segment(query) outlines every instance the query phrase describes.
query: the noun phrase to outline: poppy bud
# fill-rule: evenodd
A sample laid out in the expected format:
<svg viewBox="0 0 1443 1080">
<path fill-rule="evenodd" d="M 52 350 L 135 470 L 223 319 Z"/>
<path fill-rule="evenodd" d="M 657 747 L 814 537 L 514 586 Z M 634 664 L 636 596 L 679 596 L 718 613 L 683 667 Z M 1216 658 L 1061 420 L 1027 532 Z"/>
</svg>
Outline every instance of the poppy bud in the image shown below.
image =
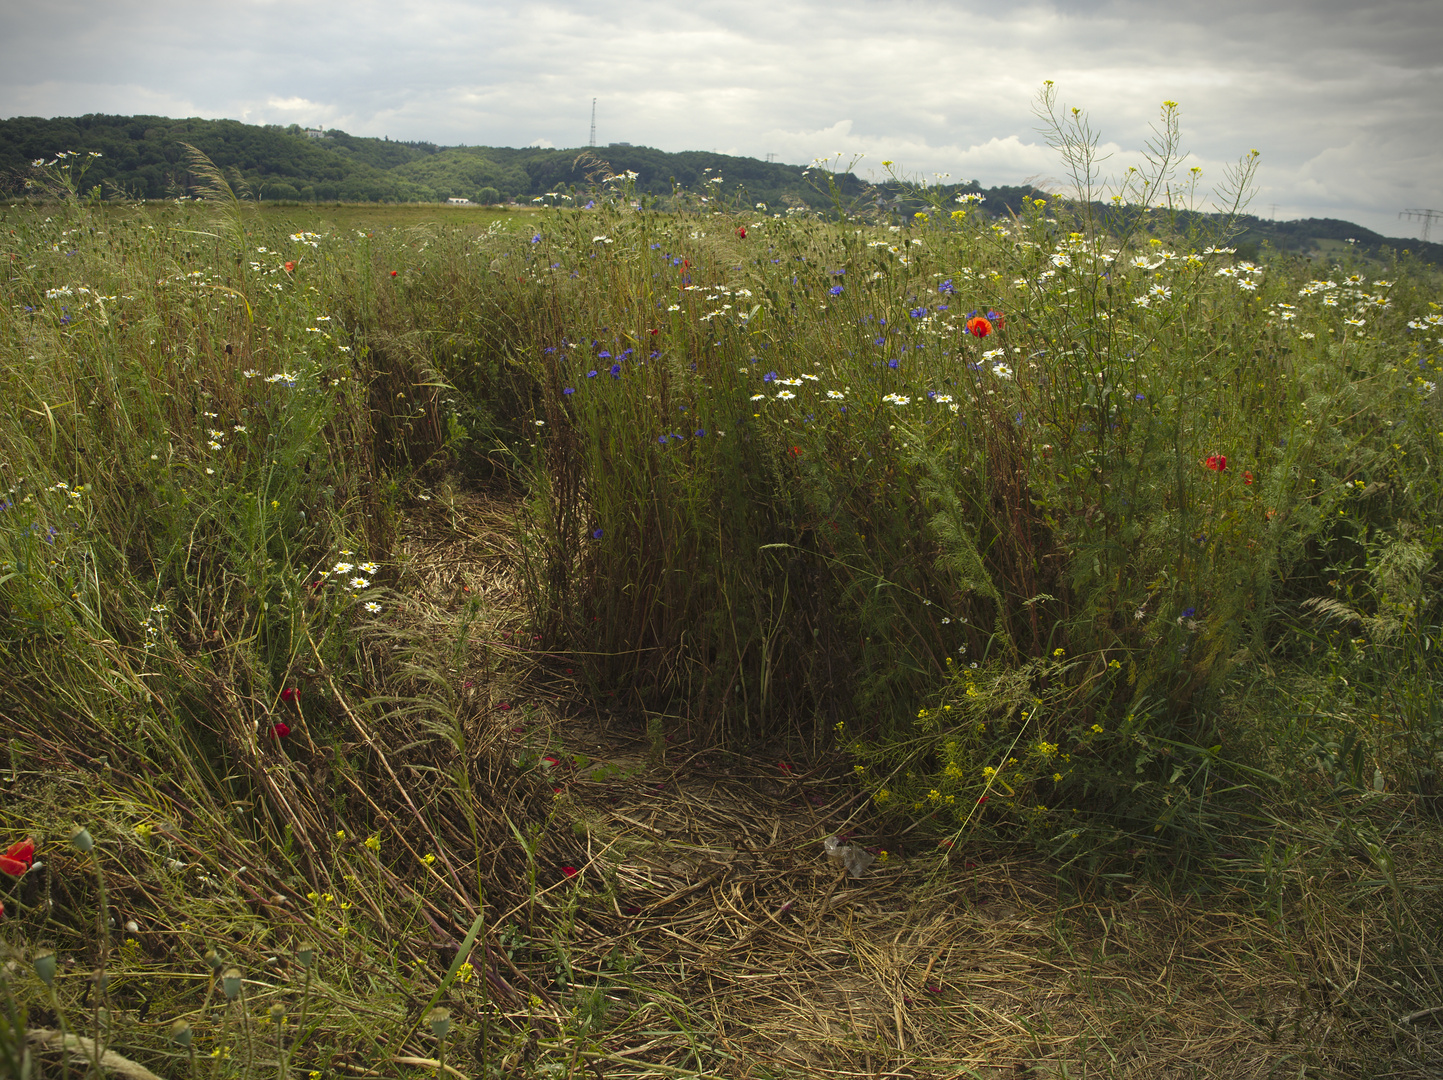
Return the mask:
<svg viewBox="0 0 1443 1080">
<path fill-rule="evenodd" d="M 440 1040 L 445 1038 L 449 1031 L 451 1024 L 451 1017 L 450 1010 L 442 1007 L 432 1008 L 428 1020 L 434 1037 Z"/>
<path fill-rule="evenodd" d="M 57 967 L 57 961 L 54 952 L 47 951 L 38 955 L 33 962 L 35 973 L 47 987 L 52 987 Z"/>
<path fill-rule="evenodd" d="M 93 838 L 85 828 L 80 828 L 72 835 L 71 842 L 77 849 L 83 853 L 88 853 L 92 851 L 94 846 Z"/>
<path fill-rule="evenodd" d="M 207 951 L 204 958 L 213 972 L 219 972 L 223 966 L 223 962 L 216 950 L 212 949 Z"/>
</svg>

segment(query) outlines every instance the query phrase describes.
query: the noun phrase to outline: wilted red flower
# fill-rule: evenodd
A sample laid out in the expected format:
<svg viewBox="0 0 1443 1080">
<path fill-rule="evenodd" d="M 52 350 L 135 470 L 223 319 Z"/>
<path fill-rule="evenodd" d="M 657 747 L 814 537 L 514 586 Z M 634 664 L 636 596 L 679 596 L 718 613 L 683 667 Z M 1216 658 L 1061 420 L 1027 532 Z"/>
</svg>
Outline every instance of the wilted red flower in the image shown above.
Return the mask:
<svg viewBox="0 0 1443 1080">
<path fill-rule="evenodd" d="M 651 328 L 647 331 L 650 335 L 655 336 L 659 334 L 659 328 Z"/>
<path fill-rule="evenodd" d="M 287 261 L 284 265 L 285 271 L 289 273 L 294 271 L 296 265 L 294 261 Z"/>
<path fill-rule="evenodd" d="M 508 702 L 504 702 L 497 704 L 496 708 L 500 711 L 509 711 L 512 707 Z"/>
<path fill-rule="evenodd" d="M 569 879 L 575 877 L 579 871 L 574 866 L 566 865 L 561 867 L 562 872 L 565 877 Z"/>
<path fill-rule="evenodd" d="M 267 733 L 270 738 L 277 739 L 287 738 L 291 732 L 289 725 L 282 721 L 278 721 L 271 726 Z"/>
<path fill-rule="evenodd" d="M 968 333 L 980 338 L 984 338 L 992 332 L 993 328 L 992 324 L 987 318 L 980 316 L 975 316 L 967 320 L 965 325 Z"/>
<path fill-rule="evenodd" d="M 281 700 L 287 702 L 292 702 L 297 700 L 299 696 L 299 690 L 296 688 L 286 688 L 281 691 L 280 696 Z"/>
<path fill-rule="evenodd" d="M 1225 455 L 1211 455 L 1204 462 L 1206 468 L 1220 473 L 1225 471 L 1227 466 L 1227 459 Z"/>
<path fill-rule="evenodd" d="M 35 844 L 32 838 L 27 838 L 12 845 L 4 855 L 0 855 L 0 871 L 10 876 L 20 877 L 30 869 L 34 861 Z M 0 914 L 3 914 L 3 908 L 0 908 Z"/>
<path fill-rule="evenodd" d="M 745 239 L 747 235 L 746 230 L 744 226 L 738 226 L 735 231 L 738 238 Z"/>
</svg>

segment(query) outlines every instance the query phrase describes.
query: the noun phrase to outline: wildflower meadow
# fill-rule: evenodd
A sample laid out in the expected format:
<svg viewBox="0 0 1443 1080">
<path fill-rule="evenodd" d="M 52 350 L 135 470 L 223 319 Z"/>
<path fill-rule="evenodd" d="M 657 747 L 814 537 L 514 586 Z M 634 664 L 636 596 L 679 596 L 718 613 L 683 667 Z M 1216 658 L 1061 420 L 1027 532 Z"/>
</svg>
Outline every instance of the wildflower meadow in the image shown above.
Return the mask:
<svg viewBox="0 0 1443 1080">
<path fill-rule="evenodd" d="M 254 207 L 211 166 L 207 199 L 140 204 L 82 197 L 83 154 L 36 162 L 36 198 L 1 206 L 0 670 L 3 945 L 0 1073 L 36 1077 L 117 1071 L 168 1076 L 632 1076 L 1001 1075 L 1019 1062 L 1043 1075 L 1427 1074 L 1442 1061 L 1443 925 L 1436 902 L 1443 725 L 1438 552 L 1443 548 L 1443 275 L 1409 254 L 1317 260 L 1231 246 L 1260 155 L 1213 179 L 1188 166 L 1170 101 L 1138 166 L 1105 177 L 1094 132 L 1047 85 L 1038 107 L 1071 185 L 1006 214 L 940 183 L 915 183 L 907 215 L 848 202 L 823 161 L 812 172 L 832 211 L 766 205 L 719 176 L 661 199 L 624 172 L 460 222 L 398 208 Z"/>
</svg>

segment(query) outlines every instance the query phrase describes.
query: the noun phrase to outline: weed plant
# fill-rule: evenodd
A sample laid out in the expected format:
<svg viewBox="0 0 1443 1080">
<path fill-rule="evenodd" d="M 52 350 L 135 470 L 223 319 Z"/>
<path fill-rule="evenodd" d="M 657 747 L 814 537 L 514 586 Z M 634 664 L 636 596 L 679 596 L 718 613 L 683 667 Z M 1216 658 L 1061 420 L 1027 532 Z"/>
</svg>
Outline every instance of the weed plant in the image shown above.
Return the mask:
<svg viewBox="0 0 1443 1080">
<path fill-rule="evenodd" d="M 269 227 L 212 171 L 209 203 L 160 211 L 80 201 L 81 161 L 57 157 L 38 176 L 59 199 L 42 213 L 7 208 L 0 369 L 0 713 L 7 719 L 8 821 L 38 834 L 43 859 L 10 889 L 0 1059 L 24 1069 L 26 1024 L 54 1030 L 52 1050 L 97 1060 L 102 1036 L 171 1075 L 293 1075 L 402 1062 L 439 1071 L 473 1054 L 483 1074 L 543 1044 L 589 1061 L 606 1000 L 576 993 L 565 946 L 583 895 L 569 865 L 557 926 L 533 925 L 545 886 L 549 785 L 497 787 L 477 697 L 458 684 L 474 609 L 441 646 L 416 622 L 396 535 L 404 508 L 451 472 L 523 491 L 522 572 L 535 642 L 576 652 L 595 696 L 647 714 L 659 756 L 669 718 L 743 749 L 790 739 L 840 753 L 886 836 L 908 845 L 1000 839 L 1101 875 L 1224 873 L 1285 922 L 1304 858 L 1371 867 L 1348 901 L 1387 908 L 1398 1006 L 1427 1009 L 1437 998 L 1440 925 L 1396 869 L 1407 826 L 1436 811 L 1443 750 L 1437 644 L 1443 285 L 1412 262 L 1239 260 L 1227 242 L 1257 155 L 1223 180 L 1213 232 L 1196 232 L 1200 176 L 1183 168 L 1176 107 L 1166 104 L 1144 161 L 1108 185 L 1084 114 L 1061 108 L 1048 86 L 1039 109 L 1076 190 L 1037 197 L 1015 218 L 917 186 L 915 217 L 802 213 L 681 192 L 661 207 L 613 175 L 584 197 L 549 199 L 526 231 Z M 523 911 L 558 978 L 528 985 L 506 949 L 498 906 Z M 80 819 L 93 846 L 80 859 L 61 845 Z M 142 929 L 133 911 L 167 913 L 163 934 Z"/>
<path fill-rule="evenodd" d="M 740 743 L 777 737 L 796 721 L 852 752 L 878 807 L 954 829 L 983 821 L 1070 859 L 1099 848 L 1207 852 L 1220 844 L 1218 802 L 1279 779 L 1263 760 L 1271 733 L 1229 723 L 1233 702 L 1320 645 L 1328 620 L 1376 630 L 1333 648 L 1388 651 L 1416 703 L 1433 697 L 1439 498 L 1439 309 L 1435 281 L 1402 258 L 1394 266 L 1239 260 L 1226 242 L 1258 161 L 1252 151 L 1222 181 L 1211 233 L 1178 231 L 1198 219 L 1200 172 L 1183 168 L 1176 104 L 1165 104 L 1143 162 L 1107 186 L 1084 113 L 1061 109 L 1049 85 L 1039 112 L 1075 183 L 1070 197 L 1038 195 L 1020 216 L 995 220 L 968 195 L 899 223 L 751 212 L 654 213 L 615 176 L 586 212 L 557 212 L 493 263 L 500 302 L 525 314 L 513 358 L 534 383 L 530 436 L 515 447 L 532 489 L 529 584 L 538 627 L 591 650 L 598 686 L 660 712 L 685 715 Z M 1437 723 L 1374 711 L 1352 743 L 1378 791 L 1437 792 Z"/>
</svg>

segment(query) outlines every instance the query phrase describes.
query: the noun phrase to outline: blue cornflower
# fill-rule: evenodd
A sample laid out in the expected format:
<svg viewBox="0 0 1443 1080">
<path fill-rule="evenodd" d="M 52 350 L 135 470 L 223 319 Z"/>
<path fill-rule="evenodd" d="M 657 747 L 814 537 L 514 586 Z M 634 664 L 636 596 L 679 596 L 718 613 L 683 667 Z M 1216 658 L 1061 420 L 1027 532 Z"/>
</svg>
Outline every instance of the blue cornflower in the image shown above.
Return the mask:
<svg viewBox="0 0 1443 1080">
<path fill-rule="evenodd" d="M 938 293 L 951 295 L 954 291 L 953 280 L 949 278 L 943 282 L 938 287 Z"/>
<path fill-rule="evenodd" d="M 604 533 L 602 528 L 597 528 L 591 534 L 593 539 L 599 540 L 603 537 Z"/>
<path fill-rule="evenodd" d="M 913 318 L 919 318 L 925 316 L 928 310 L 924 307 L 919 307 L 909 310 L 909 315 Z"/>
<path fill-rule="evenodd" d="M 649 246 L 651 250 L 658 250 L 662 246 L 658 243 L 653 243 Z"/>
<path fill-rule="evenodd" d="M 1187 607 L 1182 613 L 1181 617 L 1185 619 L 1194 617 L 1196 613 L 1196 607 Z"/>
<path fill-rule="evenodd" d="M 771 371 L 763 375 L 763 383 L 769 383 L 774 381 L 778 376 L 775 371 Z"/>
<path fill-rule="evenodd" d="M 894 370 L 898 369 L 899 365 L 899 361 L 897 358 L 893 358 L 888 361 L 888 367 Z"/>
<path fill-rule="evenodd" d="M 595 200 L 589 200 L 581 209 L 593 209 L 595 206 Z"/>
<path fill-rule="evenodd" d="M 543 353 L 548 355 L 556 352 L 556 347 L 547 347 L 543 349 Z"/>
<path fill-rule="evenodd" d="M 588 372 L 586 378 L 595 378 L 598 374 L 597 370 L 593 369 Z"/>
<path fill-rule="evenodd" d="M 837 296 L 842 294 L 844 290 L 842 285 L 838 284 L 831 287 L 828 291 L 829 295 L 833 296 Z"/>
<path fill-rule="evenodd" d="M 598 353 L 598 359 L 604 359 L 611 358 L 611 352 L 603 350 Z"/>
<path fill-rule="evenodd" d="M 667 445 L 668 440 L 666 435 L 660 435 L 657 440 L 660 445 Z"/>
<path fill-rule="evenodd" d="M 541 233 L 537 233 L 532 236 L 530 242 L 533 244 L 538 243 L 541 239 Z"/>
<path fill-rule="evenodd" d="M 613 364 L 610 369 L 610 373 L 614 379 L 619 379 L 621 376 L 621 368 L 620 364 Z"/>
<path fill-rule="evenodd" d="M 875 341 L 872 343 L 877 346 L 885 346 L 886 342 L 885 337 L 880 336 L 873 340 Z"/>
<path fill-rule="evenodd" d="M 1138 393 L 1134 395 L 1136 401 L 1141 401 L 1145 400 L 1145 395 L 1141 393 Z"/>
<path fill-rule="evenodd" d="M 575 389 L 571 387 L 565 387 L 562 392 L 564 396 L 569 396 L 575 393 Z"/>
</svg>

